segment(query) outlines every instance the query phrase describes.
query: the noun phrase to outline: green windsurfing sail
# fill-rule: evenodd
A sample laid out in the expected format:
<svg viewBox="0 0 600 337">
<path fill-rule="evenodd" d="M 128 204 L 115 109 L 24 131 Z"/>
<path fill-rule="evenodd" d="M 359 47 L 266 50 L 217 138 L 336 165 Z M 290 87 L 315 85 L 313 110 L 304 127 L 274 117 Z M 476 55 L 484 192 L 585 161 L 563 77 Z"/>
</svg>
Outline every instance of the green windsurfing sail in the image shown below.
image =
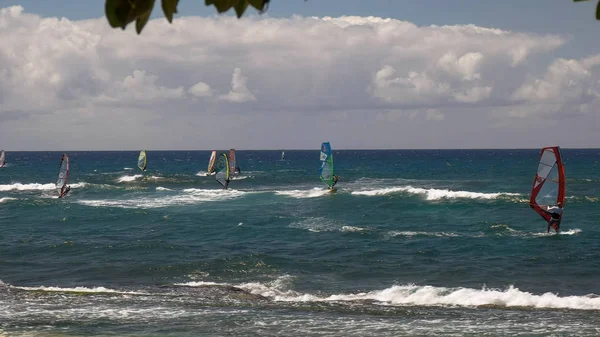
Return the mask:
<svg viewBox="0 0 600 337">
<path fill-rule="evenodd" d="M 138 166 L 140 169 L 140 170 L 144 171 L 146 170 L 147 160 L 146 151 L 144 150 L 142 150 L 139 155 L 138 160 Z"/>
<path fill-rule="evenodd" d="M 321 166 L 319 171 L 320 175 L 320 179 L 327 184 L 329 188 L 332 188 L 334 181 L 334 173 L 333 156 L 330 144 L 329 142 L 323 142 L 321 146 L 320 157 Z"/>
<path fill-rule="evenodd" d="M 230 176 L 230 169 L 229 162 L 227 154 L 221 154 L 217 162 L 215 170 L 216 172 L 215 177 L 217 182 L 221 184 L 226 190 L 229 184 Z"/>
</svg>

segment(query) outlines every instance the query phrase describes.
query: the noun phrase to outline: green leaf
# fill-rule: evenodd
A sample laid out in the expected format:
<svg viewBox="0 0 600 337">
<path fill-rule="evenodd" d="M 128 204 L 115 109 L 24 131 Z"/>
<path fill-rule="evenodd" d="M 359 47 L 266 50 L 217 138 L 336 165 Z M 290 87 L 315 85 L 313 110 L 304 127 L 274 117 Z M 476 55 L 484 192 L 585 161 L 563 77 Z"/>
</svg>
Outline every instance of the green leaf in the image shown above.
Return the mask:
<svg viewBox="0 0 600 337">
<path fill-rule="evenodd" d="M 119 27 L 124 29 L 127 24 L 132 21 L 126 22 L 132 7 L 129 0 L 106 0 L 105 5 L 105 13 L 111 27 L 115 28 Z"/>
<path fill-rule="evenodd" d="M 248 6 L 248 1 L 246 0 L 239 0 L 239 1 L 235 6 L 235 11 L 238 18 L 240 18 L 243 14 Z"/>
<path fill-rule="evenodd" d="M 214 5 L 219 13 L 222 13 L 227 11 L 238 3 L 241 0 L 205 0 L 206 7 L 207 6 Z"/>
<path fill-rule="evenodd" d="M 148 21 L 150 17 L 151 13 L 151 11 L 149 11 L 144 14 L 138 17 L 136 21 L 136 31 L 139 35 Z"/>
<path fill-rule="evenodd" d="M 119 27 L 123 29 L 130 23 L 144 16 L 149 16 L 153 8 L 155 0 L 106 0 L 105 7 L 105 12 L 110 25 L 114 28 Z M 140 26 L 142 28 L 148 20 L 147 19 L 142 23 L 136 22 L 136 26 Z"/>
<path fill-rule="evenodd" d="M 179 0 L 162 0 L 162 8 L 165 15 L 165 16 L 169 22 L 170 23 L 172 23 L 173 15 L 175 13 L 177 13 L 177 7 Z"/>
<path fill-rule="evenodd" d="M 264 11 L 265 7 L 265 4 L 269 1 L 261 0 L 248 0 L 248 3 L 255 8 L 260 11 Z"/>
</svg>

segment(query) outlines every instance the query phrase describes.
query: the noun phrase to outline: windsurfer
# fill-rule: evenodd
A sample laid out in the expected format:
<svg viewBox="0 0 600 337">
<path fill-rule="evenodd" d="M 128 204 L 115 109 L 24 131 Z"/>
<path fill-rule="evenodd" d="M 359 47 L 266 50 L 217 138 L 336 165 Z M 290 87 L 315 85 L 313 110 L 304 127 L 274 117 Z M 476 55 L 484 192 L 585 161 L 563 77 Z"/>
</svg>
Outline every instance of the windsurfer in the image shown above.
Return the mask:
<svg viewBox="0 0 600 337">
<path fill-rule="evenodd" d="M 239 166 L 236 166 L 234 170 L 234 174 L 235 172 L 238 176 L 241 172 L 241 170 Z"/>
<path fill-rule="evenodd" d="M 67 195 L 67 194 L 70 190 L 70 186 L 69 186 L 66 185 L 61 188 L 61 192 L 59 196 L 59 198 L 61 198 Z"/>
<path fill-rule="evenodd" d="M 228 180 L 225 180 L 225 185 L 224 183 L 223 187 L 226 191 L 228 188 L 229 182 L 230 184 L 230 179 L 226 179 Z"/>
<path fill-rule="evenodd" d="M 337 175 L 334 175 L 333 178 L 333 182 L 330 188 L 330 189 L 334 189 L 333 188 L 336 184 L 338 182 L 339 178 Z"/>
<path fill-rule="evenodd" d="M 547 232 L 551 231 L 549 230 L 551 226 L 557 233 L 560 232 L 560 219 L 563 211 L 563 207 L 562 203 L 555 204 L 557 205 L 547 207 L 546 209 L 542 209 L 546 214 L 550 215 L 550 218 L 548 222 Z"/>
</svg>

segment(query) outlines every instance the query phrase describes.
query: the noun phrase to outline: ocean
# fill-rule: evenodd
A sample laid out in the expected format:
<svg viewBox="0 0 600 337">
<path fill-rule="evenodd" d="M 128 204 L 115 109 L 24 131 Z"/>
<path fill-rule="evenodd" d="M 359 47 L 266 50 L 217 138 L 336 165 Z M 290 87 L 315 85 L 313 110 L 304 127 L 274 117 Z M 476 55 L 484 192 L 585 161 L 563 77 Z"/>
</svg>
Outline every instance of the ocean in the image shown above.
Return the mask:
<svg viewBox="0 0 600 337">
<path fill-rule="evenodd" d="M 286 151 L 286 160 L 280 160 L 281 151 L 236 151 L 241 174 L 226 191 L 206 172 L 210 151 L 148 151 L 148 170 L 142 173 L 137 167 L 137 151 L 71 152 L 70 193 L 61 200 L 54 188 L 62 152 L 7 152 L 7 165 L 0 169 L 0 336 L 556 336 L 600 336 L 600 149 L 562 149 L 566 175 L 567 194 L 561 234 L 546 234 L 546 222 L 527 205 L 540 150 L 334 150 L 335 171 L 340 177 L 337 193 L 329 193 L 318 177 L 319 151 Z"/>
</svg>

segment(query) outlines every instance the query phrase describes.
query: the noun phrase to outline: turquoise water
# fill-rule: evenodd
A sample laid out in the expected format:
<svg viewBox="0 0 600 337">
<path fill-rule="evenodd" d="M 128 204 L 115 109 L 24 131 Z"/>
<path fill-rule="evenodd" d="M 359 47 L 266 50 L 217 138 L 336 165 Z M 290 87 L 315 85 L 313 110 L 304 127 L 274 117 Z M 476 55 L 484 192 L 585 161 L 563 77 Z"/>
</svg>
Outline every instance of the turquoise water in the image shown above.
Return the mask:
<svg viewBox="0 0 600 337">
<path fill-rule="evenodd" d="M 225 192 L 212 176 L 205 176 L 210 151 L 148 151 L 148 170 L 143 173 L 136 168 L 138 152 L 71 152 L 70 195 L 58 200 L 54 185 L 61 156 L 60 152 L 7 152 L 7 166 L 0 169 L 0 333 L 11 336 L 103 335 L 154 336 L 363 336 L 367 334 L 384 336 L 454 335 L 519 336 L 600 335 L 600 254 L 597 243 L 600 238 L 600 150 L 562 149 L 567 179 L 567 197 L 561 235 L 546 234 L 545 221 L 527 206 L 540 150 L 410 150 L 334 151 L 336 174 L 340 174 L 337 193 L 328 193 L 318 178 L 319 151 L 286 151 L 286 160 L 280 160 L 280 151 L 236 151 L 242 173 Z"/>
</svg>

